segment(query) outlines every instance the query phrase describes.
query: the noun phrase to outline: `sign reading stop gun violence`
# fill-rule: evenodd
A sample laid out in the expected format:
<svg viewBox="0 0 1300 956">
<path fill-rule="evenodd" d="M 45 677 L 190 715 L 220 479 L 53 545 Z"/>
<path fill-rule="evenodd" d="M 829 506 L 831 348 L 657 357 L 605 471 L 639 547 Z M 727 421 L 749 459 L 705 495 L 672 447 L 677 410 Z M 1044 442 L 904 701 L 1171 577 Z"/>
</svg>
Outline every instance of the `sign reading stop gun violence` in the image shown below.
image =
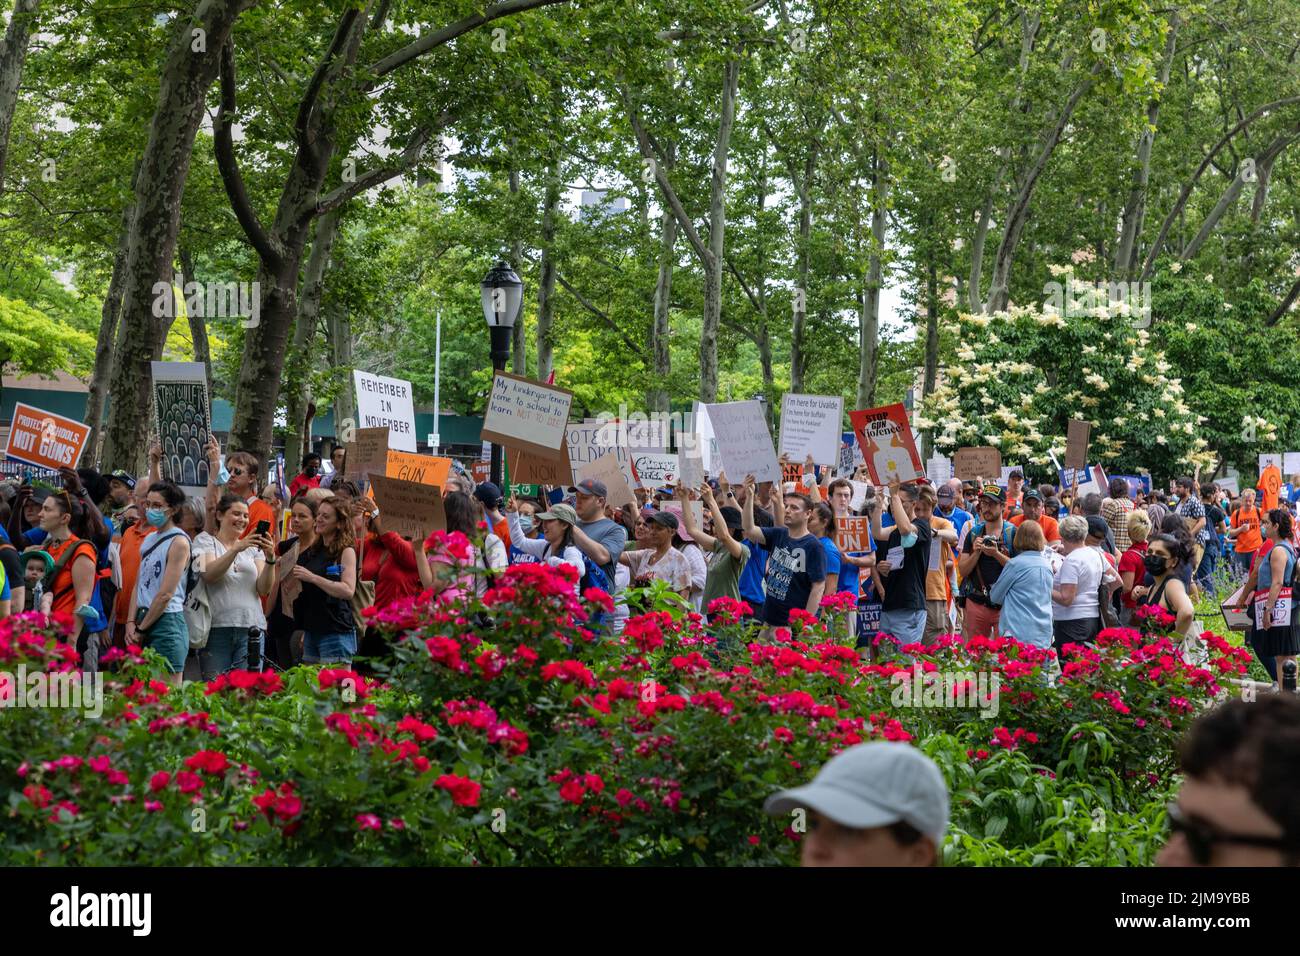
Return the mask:
<svg viewBox="0 0 1300 956">
<path fill-rule="evenodd" d="M 810 454 L 816 464 L 833 465 L 838 461 L 843 405 L 842 397 L 786 393 L 782 400 L 778 454 L 787 454 L 792 461 L 803 463 Z"/>
<path fill-rule="evenodd" d="M 373 497 L 380 510 L 380 518 L 384 530 L 391 531 L 413 538 L 437 530 L 445 530 L 446 522 L 440 487 L 393 478 L 378 472 L 371 472 L 369 478 Z"/>
<path fill-rule="evenodd" d="M 482 439 L 530 452 L 545 458 L 554 458 L 558 453 L 564 456 L 567 464 L 566 427 L 573 394 L 565 389 L 498 371 L 495 375 L 481 432 Z"/>
<path fill-rule="evenodd" d="M 903 482 L 925 477 L 925 472 L 918 452 L 913 441 L 905 407 L 901 402 L 875 409 L 851 411 L 850 418 L 872 480 L 878 485 L 886 485 L 895 478 Z"/>
<path fill-rule="evenodd" d="M 61 416 L 16 402 L 9 434 L 6 457 L 44 469 L 56 470 L 62 467 L 76 467 L 91 430 L 89 426 Z"/>
</svg>

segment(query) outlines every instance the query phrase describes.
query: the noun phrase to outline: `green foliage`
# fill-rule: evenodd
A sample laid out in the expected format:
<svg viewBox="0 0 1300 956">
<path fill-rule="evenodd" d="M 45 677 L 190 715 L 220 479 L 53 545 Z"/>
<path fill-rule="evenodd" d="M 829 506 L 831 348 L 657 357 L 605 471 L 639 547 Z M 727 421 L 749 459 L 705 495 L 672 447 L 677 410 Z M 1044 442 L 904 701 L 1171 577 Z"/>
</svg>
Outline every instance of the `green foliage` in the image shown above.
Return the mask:
<svg viewBox="0 0 1300 956">
<path fill-rule="evenodd" d="M 54 321 L 42 313 L 22 302 L 0 296 L 0 365 L 11 367 L 22 374 L 51 374 L 57 371 L 87 372 L 94 360 L 94 340 L 90 335 Z"/>
</svg>

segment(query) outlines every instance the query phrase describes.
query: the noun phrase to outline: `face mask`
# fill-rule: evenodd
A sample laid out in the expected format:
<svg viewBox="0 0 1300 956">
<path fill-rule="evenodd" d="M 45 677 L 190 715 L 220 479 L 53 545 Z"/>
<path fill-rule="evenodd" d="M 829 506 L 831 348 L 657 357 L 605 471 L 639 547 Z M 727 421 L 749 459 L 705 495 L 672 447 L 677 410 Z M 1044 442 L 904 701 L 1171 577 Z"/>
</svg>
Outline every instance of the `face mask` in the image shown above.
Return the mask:
<svg viewBox="0 0 1300 956">
<path fill-rule="evenodd" d="M 309 478 L 312 478 L 316 477 L 320 470 L 316 467 L 312 466 L 304 470 L 304 474 Z"/>
<path fill-rule="evenodd" d="M 518 519 L 521 529 L 527 534 L 533 530 L 534 524 L 534 520 L 532 516 L 528 515 L 520 515 Z"/>
<path fill-rule="evenodd" d="M 1166 568 L 1166 558 L 1158 555 L 1148 554 L 1143 557 L 1145 569 L 1155 577 L 1165 572 Z"/>
<path fill-rule="evenodd" d="M 162 527 L 166 522 L 168 518 L 169 512 L 163 509 L 147 509 L 146 514 L 146 519 L 150 525 L 156 528 Z"/>
</svg>

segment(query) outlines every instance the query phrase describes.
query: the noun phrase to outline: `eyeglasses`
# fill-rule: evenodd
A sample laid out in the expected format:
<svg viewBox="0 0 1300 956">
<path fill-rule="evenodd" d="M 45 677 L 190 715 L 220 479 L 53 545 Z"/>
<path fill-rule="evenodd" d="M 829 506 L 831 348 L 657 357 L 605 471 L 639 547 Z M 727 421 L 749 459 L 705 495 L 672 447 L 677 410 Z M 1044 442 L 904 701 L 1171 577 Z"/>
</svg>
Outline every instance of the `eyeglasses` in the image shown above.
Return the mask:
<svg viewBox="0 0 1300 956">
<path fill-rule="evenodd" d="M 1181 833 L 1185 838 L 1194 861 L 1200 865 L 1208 865 L 1212 858 L 1214 846 L 1218 844 L 1235 844 L 1294 852 L 1300 848 L 1300 841 L 1283 837 L 1269 837 L 1254 835 L 1235 834 L 1222 831 L 1205 821 L 1186 816 L 1176 802 L 1167 805 L 1167 813 L 1171 834 Z"/>
<path fill-rule="evenodd" d="M 241 476 L 246 474 L 245 470 L 239 467 L 234 467 L 229 470 L 230 475 L 235 476 Z"/>
</svg>

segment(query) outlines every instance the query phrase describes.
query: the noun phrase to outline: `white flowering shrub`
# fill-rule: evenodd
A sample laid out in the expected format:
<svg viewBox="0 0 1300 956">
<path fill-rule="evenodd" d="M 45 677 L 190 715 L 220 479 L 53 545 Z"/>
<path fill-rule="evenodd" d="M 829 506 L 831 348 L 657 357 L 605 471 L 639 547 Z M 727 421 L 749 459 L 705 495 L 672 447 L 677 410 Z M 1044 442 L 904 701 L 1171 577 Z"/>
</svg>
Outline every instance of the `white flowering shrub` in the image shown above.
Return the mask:
<svg viewBox="0 0 1300 956">
<path fill-rule="evenodd" d="M 919 430 L 930 430 L 936 448 L 946 455 L 963 446 L 990 445 L 999 448 L 1006 464 L 1028 462 L 1051 470 L 1049 450 L 1063 457 L 1068 420 L 1077 418 L 1091 422 L 1089 461 L 1102 464 L 1112 473 L 1135 473 L 1145 467 L 1158 477 L 1188 471 L 1198 464 L 1208 473 L 1216 458 L 1199 435 L 1197 416 L 1184 400 L 1183 387 L 1163 353 L 1153 345 L 1150 332 L 1129 316 L 1126 303 L 1078 307 L 1079 300 L 1067 294 L 1063 311 L 1052 305 L 1011 308 L 991 315 L 959 315 L 957 361 L 944 367 L 939 386 L 923 403 L 913 425 Z M 1052 270 L 1072 283 L 1069 266 Z"/>
</svg>

